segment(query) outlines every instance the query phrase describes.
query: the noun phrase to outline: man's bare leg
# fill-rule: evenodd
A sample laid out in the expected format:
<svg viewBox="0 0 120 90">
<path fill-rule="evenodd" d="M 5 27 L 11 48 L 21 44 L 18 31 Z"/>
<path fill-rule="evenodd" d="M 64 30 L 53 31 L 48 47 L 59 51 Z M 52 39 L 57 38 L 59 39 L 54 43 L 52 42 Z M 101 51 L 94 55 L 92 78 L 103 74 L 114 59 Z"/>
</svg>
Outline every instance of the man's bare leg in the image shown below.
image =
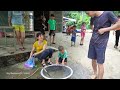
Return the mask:
<svg viewBox="0 0 120 90">
<path fill-rule="evenodd" d="M 93 59 L 92 62 L 92 66 L 94 73 L 95 74 L 91 76 L 91 79 L 96 79 L 97 77 L 97 64 L 96 60 Z"/>
<path fill-rule="evenodd" d="M 104 65 L 102 64 L 98 64 L 98 75 L 97 79 L 103 79 L 104 69 Z"/>
</svg>

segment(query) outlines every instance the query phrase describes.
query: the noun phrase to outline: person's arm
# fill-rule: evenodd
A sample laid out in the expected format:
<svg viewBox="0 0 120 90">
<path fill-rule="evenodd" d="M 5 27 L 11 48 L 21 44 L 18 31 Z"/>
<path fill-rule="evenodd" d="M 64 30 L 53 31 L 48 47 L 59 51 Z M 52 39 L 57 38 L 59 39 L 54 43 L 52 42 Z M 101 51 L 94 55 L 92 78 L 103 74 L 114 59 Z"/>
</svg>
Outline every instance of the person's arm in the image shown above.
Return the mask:
<svg viewBox="0 0 120 90">
<path fill-rule="evenodd" d="M 63 58 L 62 63 L 64 65 L 65 58 Z"/>
<path fill-rule="evenodd" d="M 80 33 L 80 31 L 75 30 L 74 33 Z"/>
<path fill-rule="evenodd" d="M 99 35 L 100 34 L 104 34 L 102 33 L 107 32 L 113 30 L 118 30 L 116 29 L 120 28 L 120 20 L 118 20 L 115 24 L 111 26 L 106 28 L 102 28 L 98 30 Z"/>
<path fill-rule="evenodd" d="M 85 33 L 87 29 L 85 25 L 85 27 L 84 31 Z"/>
<path fill-rule="evenodd" d="M 56 64 L 59 64 L 58 60 L 60 59 L 57 57 L 56 62 Z"/>
<path fill-rule="evenodd" d="M 36 53 L 34 53 L 34 57 L 35 56 L 41 53 L 46 49 L 47 45 L 46 43 L 45 45 L 44 45 L 42 50 Z"/>
<path fill-rule="evenodd" d="M 85 34 L 86 30 L 85 28 L 83 32 L 84 32 Z"/>
<path fill-rule="evenodd" d="M 35 48 L 34 45 L 31 51 L 29 59 L 30 58 L 31 58 L 34 52 Z"/>
<path fill-rule="evenodd" d="M 67 58 L 67 52 L 65 50 L 64 56 L 62 62 L 63 66 L 64 64 L 65 58 Z"/>
<path fill-rule="evenodd" d="M 114 25 L 109 26 L 111 27 L 103 28 L 99 29 L 98 32 L 100 34 L 104 34 L 102 33 L 114 30 L 120 30 L 117 28 L 120 28 L 120 20 L 115 16 L 113 12 L 108 12 L 107 16 L 110 23 Z"/>
<path fill-rule="evenodd" d="M 58 63 L 60 56 L 60 52 L 58 52 L 58 55 L 56 59 L 56 64 L 59 64 L 59 61 Z"/>
</svg>

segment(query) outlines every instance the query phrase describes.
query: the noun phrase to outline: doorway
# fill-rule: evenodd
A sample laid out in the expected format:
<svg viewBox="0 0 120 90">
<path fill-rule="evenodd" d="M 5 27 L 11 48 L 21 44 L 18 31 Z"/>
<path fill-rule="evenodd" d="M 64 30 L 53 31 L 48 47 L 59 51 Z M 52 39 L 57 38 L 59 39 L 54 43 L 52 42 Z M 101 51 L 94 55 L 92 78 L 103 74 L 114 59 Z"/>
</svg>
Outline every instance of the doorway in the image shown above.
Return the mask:
<svg viewBox="0 0 120 90">
<path fill-rule="evenodd" d="M 34 11 L 34 31 L 38 31 L 38 27 L 40 30 L 39 24 L 39 20 L 40 16 L 43 16 L 41 15 L 45 16 L 46 20 L 45 24 L 47 27 L 45 30 L 46 31 L 48 31 L 48 23 L 47 22 L 49 19 L 49 11 Z"/>
</svg>

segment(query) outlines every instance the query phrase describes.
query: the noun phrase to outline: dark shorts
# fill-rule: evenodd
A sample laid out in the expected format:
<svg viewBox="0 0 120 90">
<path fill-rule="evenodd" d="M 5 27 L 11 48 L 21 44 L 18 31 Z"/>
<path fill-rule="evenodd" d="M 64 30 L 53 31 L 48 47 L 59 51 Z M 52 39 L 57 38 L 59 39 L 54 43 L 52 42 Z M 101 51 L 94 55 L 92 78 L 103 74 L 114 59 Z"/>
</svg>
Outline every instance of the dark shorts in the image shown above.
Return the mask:
<svg viewBox="0 0 120 90">
<path fill-rule="evenodd" d="M 45 50 L 41 53 L 34 57 L 37 58 L 41 61 L 44 59 L 44 60 L 48 60 L 48 58 L 51 58 L 54 50 L 52 49 L 47 49 Z"/>
<path fill-rule="evenodd" d="M 58 62 L 61 63 L 62 63 L 62 60 L 64 59 L 60 58 L 59 58 Z M 67 58 L 65 58 L 64 62 L 67 62 Z"/>
<path fill-rule="evenodd" d="M 71 37 L 71 41 L 73 42 L 76 42 L 76 37 Z"/>
<path fill-rule="evenodd" d="M 50 30 L 49 35 L 50 37 L 51 35 L 55 36 L 55 30 Z"/>
<path fill-rule="evenodd" d="M 103 64 L 105 60 L 105 56 L 106 46 L 105 47 L 101 47 L 100 45 L 95 44 L 91 44 L 89 45 L 88 58 L 92 59 L 97 60 L 98 65 L 99 64 Z"/>
</svg>

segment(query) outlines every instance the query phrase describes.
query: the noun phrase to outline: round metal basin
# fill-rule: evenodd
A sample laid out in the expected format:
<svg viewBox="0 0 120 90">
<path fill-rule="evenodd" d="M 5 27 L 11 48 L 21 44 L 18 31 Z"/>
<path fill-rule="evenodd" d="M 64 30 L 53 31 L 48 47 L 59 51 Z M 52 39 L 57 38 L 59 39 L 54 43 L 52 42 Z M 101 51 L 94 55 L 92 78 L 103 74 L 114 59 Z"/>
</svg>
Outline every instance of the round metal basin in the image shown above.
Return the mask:
<svg viewBox="0 0 120 90">
<path fill-rule="evenodd" d="M 69 66 L 66 66 L 66 65 L 56 65 L 57 64 L 49 65 L 49 66 L 44 67 L 44 69 L 41 70 L 40 74 L 41 74 L 45 79 L 67 79 L 71 77 L 73 73 L 73 70 Z M 45 70 L 47 70 L 45 71 Z M 48 71 L 46 72 L 46 71 Z M 47 73 L 48 72 L 48 73 Z"/>
</svg>

